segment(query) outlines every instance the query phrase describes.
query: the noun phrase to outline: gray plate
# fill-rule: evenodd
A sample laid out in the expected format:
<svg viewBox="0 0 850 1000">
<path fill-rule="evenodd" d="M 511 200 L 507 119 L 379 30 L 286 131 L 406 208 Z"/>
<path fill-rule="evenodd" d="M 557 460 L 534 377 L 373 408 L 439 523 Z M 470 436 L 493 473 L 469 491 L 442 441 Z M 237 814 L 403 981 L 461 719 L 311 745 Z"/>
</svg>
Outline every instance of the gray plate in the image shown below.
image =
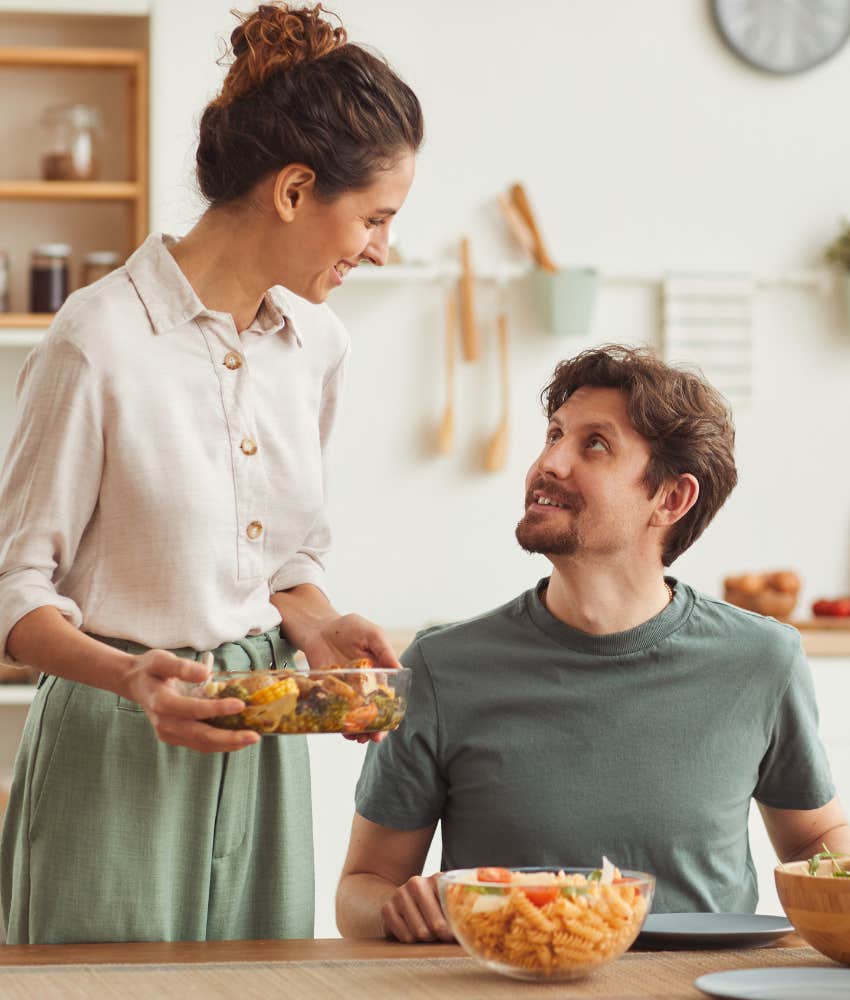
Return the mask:
<svg viewBox="0 0 850 1000">
<path fill-rule="evenodd" d="M 703 975 L 694 981 L 695 987 L 712 997 L 739 1000 L 845 1000 L 850 994 L 850 968 L 765 968 L 727 971 Z"/>
<path fill-rule="evenodd" d="M 655 946 L 669 944 L 679 947 L 697 946 L 708 947 L 755 947 L 766 944 L 794 931 L 793 926 L 783 917 L 753 914 L 705 913 L 674 913 L 670 914 L 651 914 L 647 917 L 638 939 L 640 944 Z"/>
</svg>

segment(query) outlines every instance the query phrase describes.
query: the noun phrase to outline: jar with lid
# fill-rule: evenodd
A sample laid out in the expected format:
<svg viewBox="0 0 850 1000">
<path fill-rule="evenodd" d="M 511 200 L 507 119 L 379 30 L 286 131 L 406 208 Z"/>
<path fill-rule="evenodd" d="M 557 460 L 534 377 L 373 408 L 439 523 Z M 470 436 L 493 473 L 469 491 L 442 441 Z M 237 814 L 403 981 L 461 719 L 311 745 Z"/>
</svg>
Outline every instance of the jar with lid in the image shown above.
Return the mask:
<svg viewBox="0 0 850 1000">
<path fill-rule="evenodd" d="M 42 123 L 47 131 L 47 146 L 42 158 L 42 175 L 45 180 L 78 181 L 94 181 L 98 175 L 97 145 L 99 140 L 100 118 L 97 110 L 87 105 L 74 104 L 49 107 L 43 114 Z"/>
<path fill-rule="evenodd" d="M 104 277 L 120 266 L 121 260 L 118 253 L 111 251 L 94 251 L 84 255 L 83 259 L 80 286 L 87 286 Z"/>
<path fill-rule="evenodd" d="M 54 313 L 60 308 L 69 292 L 69 260 L 71 249 L 67 244 L 56 243 L 37 245 L 33 250 L 31 256 L 30 285 L 30 311 L 34 313 Z"/>
</svg>

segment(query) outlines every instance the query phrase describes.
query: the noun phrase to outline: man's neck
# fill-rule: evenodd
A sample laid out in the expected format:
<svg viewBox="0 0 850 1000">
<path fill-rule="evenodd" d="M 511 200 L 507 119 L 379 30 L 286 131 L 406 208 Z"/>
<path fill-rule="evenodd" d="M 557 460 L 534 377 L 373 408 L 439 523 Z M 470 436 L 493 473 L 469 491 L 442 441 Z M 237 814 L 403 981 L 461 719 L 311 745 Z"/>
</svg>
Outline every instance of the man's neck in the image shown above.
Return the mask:
<svg viewBox="0 0 850 1000">
<path fill-rule="evenodd" d="M 636 568 L 579 565 L 571 564 L 566 567 L 555 565 L 544 597 L 545 606 L 554 617 L 578 630 L 595 635 L 602 635 L 629 630 L 642 624 L 655 616 L 667 606 L 670 600 L 661 565 Z"/>
</svg>

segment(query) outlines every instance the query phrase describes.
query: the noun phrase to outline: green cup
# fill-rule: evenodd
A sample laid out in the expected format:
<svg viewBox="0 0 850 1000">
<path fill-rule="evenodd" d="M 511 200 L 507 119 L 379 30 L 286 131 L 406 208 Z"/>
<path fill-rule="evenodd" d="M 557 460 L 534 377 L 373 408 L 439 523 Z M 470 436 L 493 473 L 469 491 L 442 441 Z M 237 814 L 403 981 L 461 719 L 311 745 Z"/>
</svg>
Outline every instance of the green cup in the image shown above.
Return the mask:
<svg viewBox="0 0 850 1000">
<path fill-rule="evenodd" d="M 598 281 L 598 272 L 593 268 L 565 268 L 553 273 L 538 268 L 531 274 L 533 293 L 546 329 L 554 335 L 586 335 L 590 331 Z"/>
</svg>

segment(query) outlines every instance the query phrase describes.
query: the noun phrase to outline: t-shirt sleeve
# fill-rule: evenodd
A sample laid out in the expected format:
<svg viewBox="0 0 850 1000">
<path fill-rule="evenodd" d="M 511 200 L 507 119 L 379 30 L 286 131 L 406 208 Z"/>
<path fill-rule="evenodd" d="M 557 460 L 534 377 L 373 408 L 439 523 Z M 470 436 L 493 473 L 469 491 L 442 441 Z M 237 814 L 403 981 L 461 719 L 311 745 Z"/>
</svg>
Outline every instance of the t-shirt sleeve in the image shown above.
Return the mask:
<svg viewBox="0 0 850 1000">
<path fill-rule="evenodd" d="M 433 682 L 418 639 L 406 650 L 401 659 L 403 665 L 412 669 L 412 681 L 407 712 L 399 727 L 380 743 L 369 745 L 356 790 L 356 809 L 361 816 L 381 826 L 399 830 L 416 830 L 435 824 L 441 816 L 446 795 L 446 783 L 439 756 L 439 720 Z"/>
<path fill-rule="evenodd" d="M 757 801 L 769 807 L 788 809 L 816 809 L 826 804 L 835 796 L 835 788 L 826 754 L 818 734 L 818 713 L 810 667 L 800 644 L 797 639 L 789 681 L 780 699 L 767 750 L 760 766 L 758 783 L 754 795 Z"/>
</svg>

